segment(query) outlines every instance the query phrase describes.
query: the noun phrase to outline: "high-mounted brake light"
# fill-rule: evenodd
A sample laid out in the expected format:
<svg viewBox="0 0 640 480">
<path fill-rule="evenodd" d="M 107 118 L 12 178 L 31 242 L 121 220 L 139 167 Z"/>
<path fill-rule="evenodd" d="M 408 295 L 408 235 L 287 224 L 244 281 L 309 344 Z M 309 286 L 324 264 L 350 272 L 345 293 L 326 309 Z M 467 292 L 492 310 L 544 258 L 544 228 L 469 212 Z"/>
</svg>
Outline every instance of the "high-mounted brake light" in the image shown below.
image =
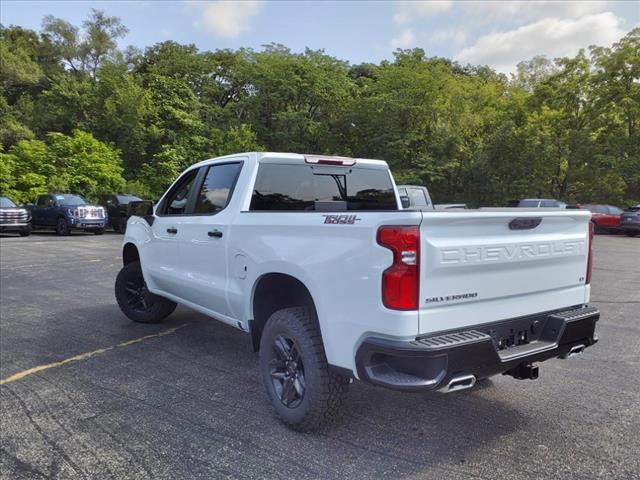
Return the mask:
<svg viewBox="0 0 640 480">
<path fill-rule="evenodd" d="M 378 244 L 389 249 L 393 252 L 393 264 L 383 272 L 382 281 L 382 297 L 384 305 L 388 308 L 398 310 L 414 310 L 418 308 L 419 302 L 419 264 L 420 242 L 418 226 L 383 226 L 378 229 L 377 240 Z"/>
<path fill-rule="evenodd" d="M 590 221 L 589 223 L 589 227 L 588 254 L 587 266 L 586 279 L 585 284 L 590 284 L 592 275 L 593 261 L 593 254 L 592 247 L 594 235 L 594 223 Z"/>
<path fill-rule="evenodd" d="M 305 162 L 311 164 L 325 165 L 344 166 L 351 166 L 355 165 L 356 161 L 355 159 L 346 157 L 330 157 L 312 156 L 308 155 L 310 156 L 305 156 Z"/>
</svg>

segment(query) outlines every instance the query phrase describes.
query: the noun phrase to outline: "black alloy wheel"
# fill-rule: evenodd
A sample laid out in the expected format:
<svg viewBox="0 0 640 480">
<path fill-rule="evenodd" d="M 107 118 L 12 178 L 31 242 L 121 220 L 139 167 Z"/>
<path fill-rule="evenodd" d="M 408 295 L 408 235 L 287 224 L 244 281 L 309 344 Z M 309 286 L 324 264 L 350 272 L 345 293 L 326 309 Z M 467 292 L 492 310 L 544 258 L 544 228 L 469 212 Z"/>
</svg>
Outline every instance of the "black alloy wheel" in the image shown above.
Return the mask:
<svg viewBox="0 0 640 480">
<path fill-rule="evenodd" d="M 118 305 L 124 314 L 133 321 L 141 323 L 159 323 L 174 311 L 177 305 L 176 303 L 161 296 L 156 295 L 148 290 L 139 261 L 134 261 L 125 265 L 118 274 L 115 284 L 115 294 Z"/>
<path fill-rule="evenodd" d="M 147 288 L 140 270 L 140 274 L 128 279 L 125 285 L 126 302 L 129 308 L 130 308 L 134 311 L 147 313 L 152 310 L 154 301 Z"/>
<path fill-rule="evenodd" d="M 279 335 L 273 340 L 272 351 L 272 357 L 269 363 L 269 371 L 275 391 L 283 405 L 288 408 L 296 408 L 303 400 L 306 388 L 306 383 L 303 362 L 295 342 L 291 339 L 283 335 Z"/>
</svg>

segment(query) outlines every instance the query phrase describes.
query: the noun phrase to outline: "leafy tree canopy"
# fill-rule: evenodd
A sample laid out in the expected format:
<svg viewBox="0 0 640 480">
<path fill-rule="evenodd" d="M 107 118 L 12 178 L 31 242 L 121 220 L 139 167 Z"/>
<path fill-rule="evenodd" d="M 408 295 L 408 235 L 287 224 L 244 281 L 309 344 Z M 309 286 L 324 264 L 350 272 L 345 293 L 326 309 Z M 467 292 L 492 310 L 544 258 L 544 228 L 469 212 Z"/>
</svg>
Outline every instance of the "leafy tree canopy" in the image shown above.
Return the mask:
<svg viewBox="0 0 640 480">
<path fill-rule="evenodd" d="M 165 41 L 141 51 L 117 45 L 127 30 L 119 19 L 94 10 L 80 26 L 47 15 L 40 33 L 14 26 L 0 27 L 1 91 L 0 100 L 0 188 L 21 202 L 54 187 L 93 196 L 104 191 L 126 191 L 156 198 L 186 166 L 203 159 L 240 151 L 265 150 L 344 155 L 387 159 L 398 181 L 427 184 L 436 203 L 465 202 L 474 205 L 504 205 L 508 200 L 530 196 L 554 197 L 570 202 L 606 202 L 623 205 L 640 201 L 640 29 L 634 29 L 613 45 L 589 47 L 572 58 L 524 58 L 510 78 L 485 66 L 461 65 L 447 58 L 430 57 L 423 49 L 397 50 L 392 61 L 352 65 L 314 49 L 296 53 L 279 44 L 269 44 L 259 51 L 251 49 L 200 51 L 194 46 Z"/>
</svg>

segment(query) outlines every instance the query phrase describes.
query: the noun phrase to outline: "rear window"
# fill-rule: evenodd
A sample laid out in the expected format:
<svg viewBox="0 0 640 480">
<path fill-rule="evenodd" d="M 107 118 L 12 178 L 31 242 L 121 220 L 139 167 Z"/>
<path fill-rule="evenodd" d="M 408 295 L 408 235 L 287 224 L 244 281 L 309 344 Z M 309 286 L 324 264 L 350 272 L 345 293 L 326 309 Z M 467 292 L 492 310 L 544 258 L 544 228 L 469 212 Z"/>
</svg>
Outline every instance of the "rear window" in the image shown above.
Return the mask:
<svg viewBox="0 0 640 480">
<path fill-rule="evenodd" d="M 252 211 L 286 210 L 303 211 L 397 210 L 398 208 L 392 182 L 388 170 L 381 169 L 349 168 L 301 165 L 261 164 L 259 168 L 250 207 Z"/>
</svg>

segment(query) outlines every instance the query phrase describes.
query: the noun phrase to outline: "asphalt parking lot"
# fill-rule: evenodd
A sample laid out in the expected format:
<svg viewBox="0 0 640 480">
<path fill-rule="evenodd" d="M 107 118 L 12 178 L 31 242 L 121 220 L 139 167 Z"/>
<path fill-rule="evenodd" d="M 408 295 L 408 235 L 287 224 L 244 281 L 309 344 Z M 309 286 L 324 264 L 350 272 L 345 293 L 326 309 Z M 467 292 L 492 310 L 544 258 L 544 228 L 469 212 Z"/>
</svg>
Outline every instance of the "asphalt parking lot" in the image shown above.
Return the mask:
<svg viewBox="0 0 640 480">
<path fill-rule="evenodd" d="M 355 383 L 351 386 L 344 421 L 316 434 L 299 434 L 286 429 L 273 416 L 258 375 L 256 358 L 246 334 L 181 307 L 162 325 L 133 324 L 120 313 L 113 296 L 113 281 L 120 266 L 120 234 L 59 236 L 37 233 L 28 238 L 0 238 L 0 452 L 0 478 L 7 479 L 67 478 L 71 479 L 318 478 L 588 479 L 601 478 L 634 479 L 640 476 L 640 238 L 596 236 L 592 301 L 603 313 L 598 327 L 599 343 L 577 358 L 544 362 L 537 381 L 519 381 L 500 376 L 480 388 L 453 394 L 406 394 Z"/>
</svg>

